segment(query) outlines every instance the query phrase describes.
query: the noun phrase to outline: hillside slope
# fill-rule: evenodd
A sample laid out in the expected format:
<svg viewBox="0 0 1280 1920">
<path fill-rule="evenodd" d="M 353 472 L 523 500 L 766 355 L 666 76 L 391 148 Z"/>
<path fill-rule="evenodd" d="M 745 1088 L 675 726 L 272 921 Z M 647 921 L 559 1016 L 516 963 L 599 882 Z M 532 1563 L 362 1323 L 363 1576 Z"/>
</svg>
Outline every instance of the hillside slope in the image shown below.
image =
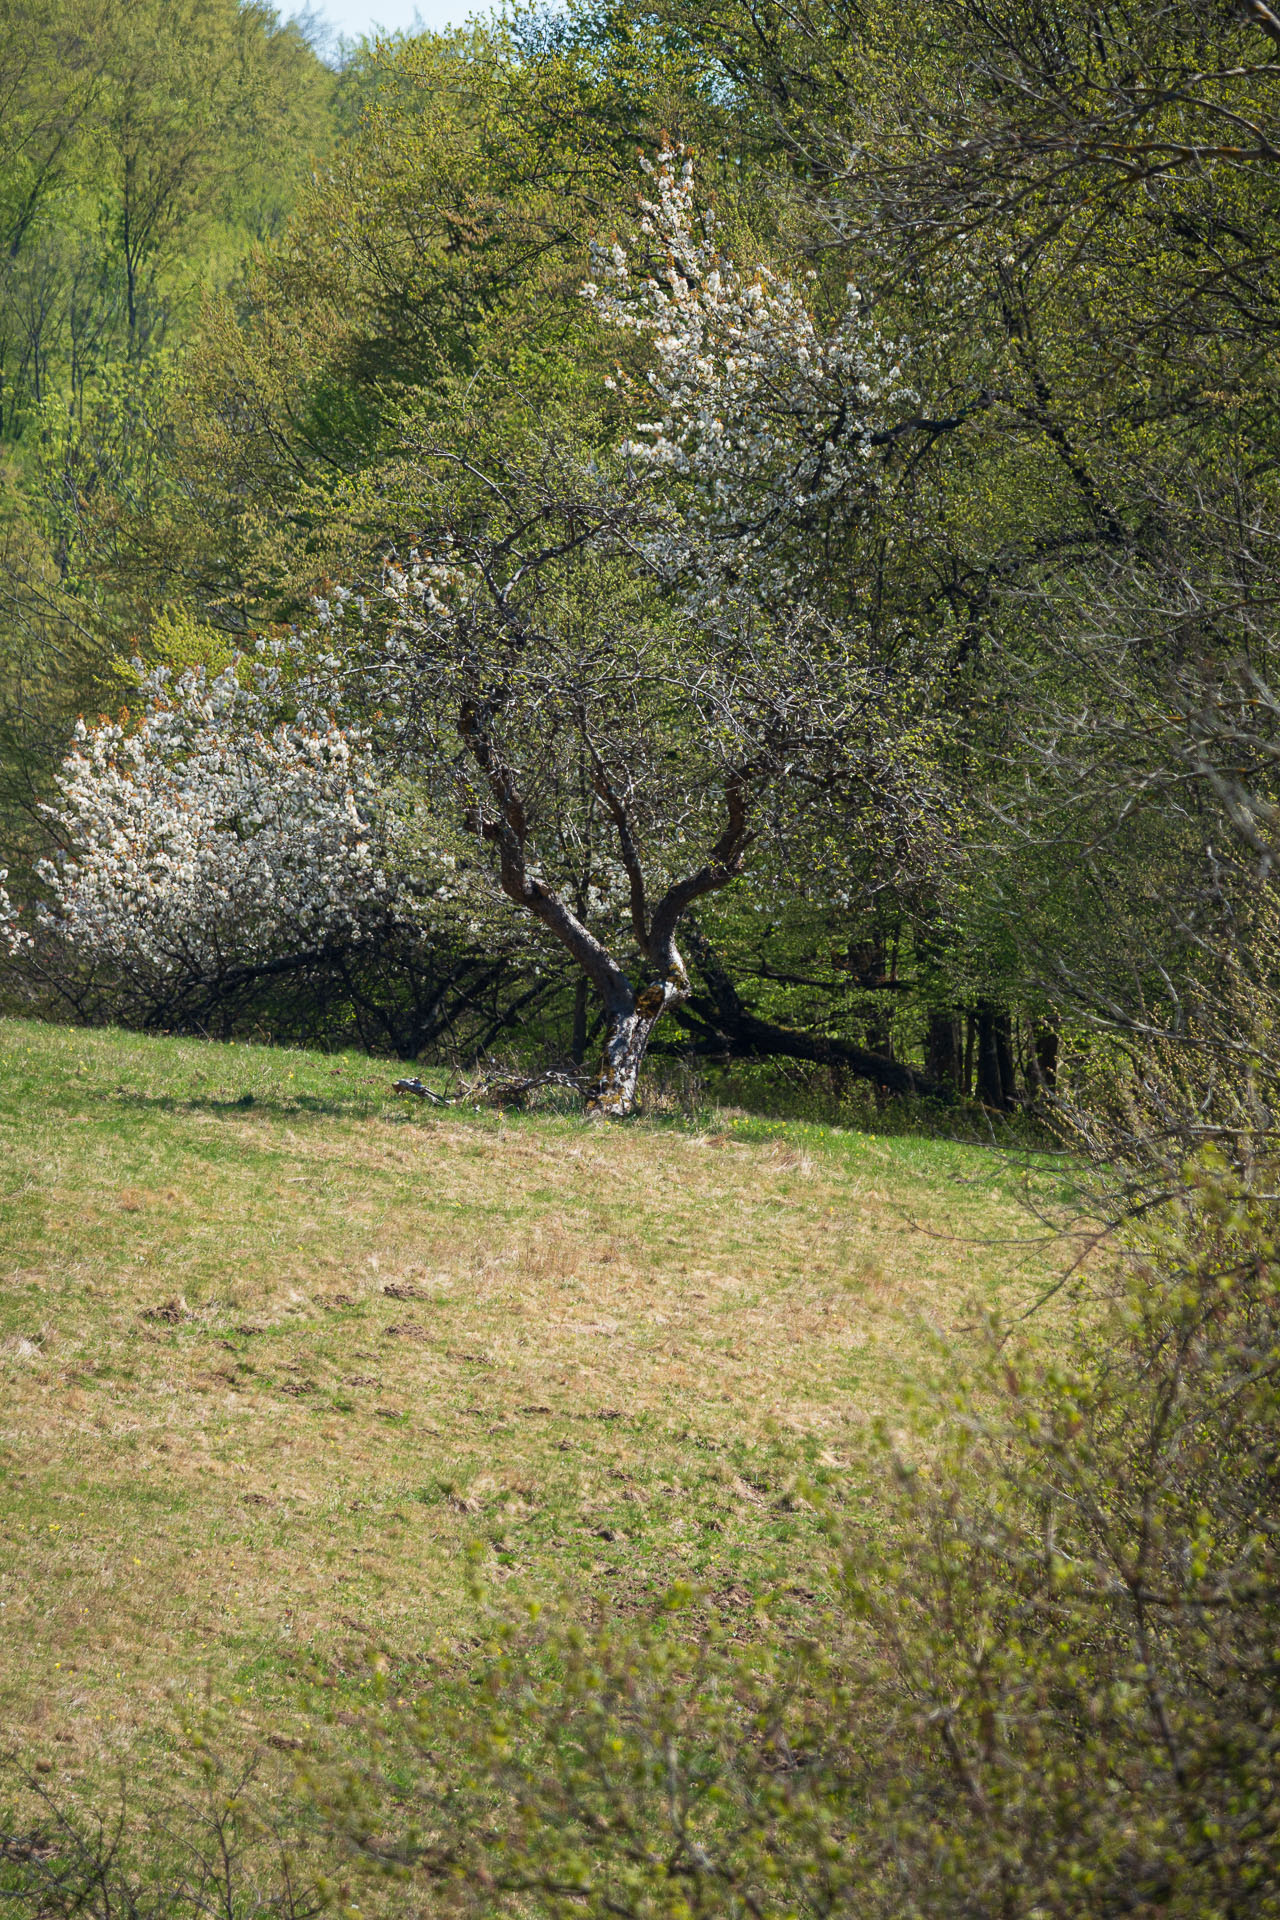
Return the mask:
<svg viewBox="0 0 1280 1920">
<path fill-rule="evenodd" d="M 896 1410 L 932 1365 L 932 1336 L 962 1329 L 974 1302 L 1020 1304 L 1043 1279 L 1042 1255 L 1016 1202 L 1014 1170 L 978 1148 L 769 1123 L 726 1112 L 708 1126 L 656 1120 L 608 1130 L 571 1118 L 430 1113 L 391 1094 L 387 1066 L 366 1060 L 6 1023 L 0 1026 L 0 1742 L 72 1770 L 164 1725 L 170 1706 L 207 1687 L 256 1713 L 281 1707 L 298 1662 L 376 1641 L 399 1659 L 444 1658 L 465 1637 L 469 1556 L 502 1580 L 622 1608 L 684 1575 L 733 1608 L 769 1577 L 802 1586 L 814 1519 L 796 1480 L 815 1476 L 848 1503 L 870 1500 L 860 1461 L 868 1419 Z"/>
</svg>

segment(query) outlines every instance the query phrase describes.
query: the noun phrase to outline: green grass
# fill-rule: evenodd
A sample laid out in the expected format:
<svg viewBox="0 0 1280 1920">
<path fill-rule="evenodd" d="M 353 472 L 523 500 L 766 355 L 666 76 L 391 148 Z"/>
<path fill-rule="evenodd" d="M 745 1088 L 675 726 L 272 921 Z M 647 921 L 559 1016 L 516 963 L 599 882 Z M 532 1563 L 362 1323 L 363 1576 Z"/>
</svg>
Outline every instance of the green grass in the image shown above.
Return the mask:
<svg viewBox="0 0 1280 1920">
<path fill-rule="evenodd" d="M 902 1135 L 884 1138 L 719 1111 L 707 1125 L 657 1119 L 611 1129 L 564 1117 L 430 1112 L 391 1093 L 389 1066 L 371 1060 L 9 1023 L 0 1024 L 0 1746 L 81 1775 L 132 1744 L 163 1738 L 188 1698 L 234 1699 L 249 1724 L 289 1719 L 299 1671 L 315 1660 L 358 1687 L 370 1642 L 388 1650 L 394 1677 L 457 1665 L 470 1643 L 470 1567 L 514 1592 L 560 1593 L 581 1609 L 628 1609 L 683 1578 L 732 1611 L 773 1581 L 804 1599 L 817 1522 L 800 1489 L 813 1480 L 875 1525 L 874 1475 L 864 1469 L 869 1420 L 897 1414 L 933 1365 L 936 1338 L 964 1338 L 976 1305 L 1016 1310 L 1044 1284 L 1046 1254 L 1018 1201 L 1018 1169 L 979 1148 Z"/>
</svg>

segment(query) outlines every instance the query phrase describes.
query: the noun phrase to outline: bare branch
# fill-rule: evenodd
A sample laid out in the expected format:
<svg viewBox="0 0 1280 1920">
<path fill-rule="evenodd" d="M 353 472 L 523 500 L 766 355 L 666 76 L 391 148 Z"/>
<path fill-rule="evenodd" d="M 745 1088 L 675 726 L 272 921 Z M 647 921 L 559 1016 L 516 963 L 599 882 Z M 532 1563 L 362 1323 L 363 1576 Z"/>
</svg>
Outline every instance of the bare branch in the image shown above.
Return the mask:
<svg viewBox="0 0 1280 1920">
<path fill-rule="evenodd" d="M 683 976 L 684 969 L 674 942 L 675 932 L 681 917 L 694 900 L 724 887 L 740 873 L 746 849 L 750 841 L 748 773 L 744 770 L 733 775 L 726 784 L 727 823 L 706 864 L 692 874 L 670 886 L 653 912 L 650 936 L 650 957 L 656 969 L 664 976 Z"/>
</svg>

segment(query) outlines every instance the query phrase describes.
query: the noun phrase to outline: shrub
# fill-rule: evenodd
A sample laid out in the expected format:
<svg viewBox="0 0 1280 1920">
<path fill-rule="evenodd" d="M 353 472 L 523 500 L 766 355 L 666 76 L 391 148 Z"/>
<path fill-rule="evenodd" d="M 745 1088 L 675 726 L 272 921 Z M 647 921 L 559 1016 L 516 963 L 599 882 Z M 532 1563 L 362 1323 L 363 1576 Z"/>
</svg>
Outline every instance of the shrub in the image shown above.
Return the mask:
<svg viewBox="0 0 1280 1920">
<path fill-rule="evenodd" d="M 1139 1913 L 1228 1917 L 1280 1913 L 1280 1556 L 1277 1552 L 1280 1326 L 1274 1206 L 1212 1154 L 1187 1169 L 1186 1191 L 1078 1315 L 1079 1331 L 1017 1339 L 992 1329 L 985 1366 L 947 1392 L 910 1450 L 885 1444 L 896 1493 L 882 1531 L 830 1517 L 822 1602 L 801 1629 L 762 1606 L 744 1633 L 676 1594 L 648 1621 L 595 1632 L 509 1629 L 446 1742 L 434 1703 L 371 1720 L 370 1766 L 317 1787 L 327 1820 L 372 1867 L 452 1889 L 474 1909 L 683 1920 L 694 1914 L 1026 1917 Z"/>
</svg>

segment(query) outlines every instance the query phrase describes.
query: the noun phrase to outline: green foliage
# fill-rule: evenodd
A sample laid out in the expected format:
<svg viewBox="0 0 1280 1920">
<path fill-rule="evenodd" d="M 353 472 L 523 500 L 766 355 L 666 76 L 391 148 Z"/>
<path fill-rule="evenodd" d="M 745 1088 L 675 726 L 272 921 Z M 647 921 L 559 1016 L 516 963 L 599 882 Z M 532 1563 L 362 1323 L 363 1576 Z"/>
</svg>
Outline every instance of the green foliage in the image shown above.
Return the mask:
<svg viewBox="0 0 1280 1920">
<path fill-rule="evenodd" d="M 118 689 L 111 661 L 134 653 L 166 591 L 164 577 L 182 535 L 182 482 L 171 466 L 174 376 L 207 296 L 235 280 L 250 250 L 280 231 L 313 154 L 327 146 L 333 79 L 298 31 L 257 0 L 181 0 L 181 4 L 22 1 L 0 7 L 0 442 L 4 449 L 4 565 L 0 591 L 0 834 L 11 864 L 41 847 L 37 806 L 78 712 L 111 703 Z"/>
<path fill-rule="evenodd" d="M 248 586 L 253 613 L 294 611 L 325 577 L 358 574 L 391 544 L 414 541 L 413 513 L 398 504 L 396 470 L 417 439 L 449 422 L 465 378 L 484 378 L 487 404 L 519 434 L 547 408 L 600 416 L 608 358 L 578 296 L 590 232 L 613 226 L 637 194 L 636 145 L 652 145 L 664 124 L 695 123 L 711 111 L 692 96 L 679 60 L 662 49 L 478 26 L 366 48 L 343 79 L 346 136 L 301 199 L 286 234 L 256 260 L 245 287 L 206 314 L 178 424 L 174 459 L 195 507 L 183 531 L 207 550 L 210 526 L 220 534 L 199 591 L 230 620 L 221 557 L 235 541 L 237 585 Z M 345 486 L 355 479 L 380 497 L 390 477 L 381 523 L 351 519 Z"/>
<path fill-rule="evenodd" d="M 0 80 L 7 106 L 0 146 L 0 227 L 5 259 L 0 285 L 0 435 L 12 442 L 30 429 L 32 410 L 54 396 L 78 409 L 102 372 L 122 358 L 136 364 L 197 304 L 202 290 L 229 278 L 250 243 L 278 229 L 305 164 L 308 145 L 323 144 L 329 78 L 295 27 L 282 27 L 269 6 L 226 0 L 186 0 L 160 8 L 146 0 L 123 9 L 85 0 L 55 6 L 24 0 L 3 9 Z"/>
</svg>

